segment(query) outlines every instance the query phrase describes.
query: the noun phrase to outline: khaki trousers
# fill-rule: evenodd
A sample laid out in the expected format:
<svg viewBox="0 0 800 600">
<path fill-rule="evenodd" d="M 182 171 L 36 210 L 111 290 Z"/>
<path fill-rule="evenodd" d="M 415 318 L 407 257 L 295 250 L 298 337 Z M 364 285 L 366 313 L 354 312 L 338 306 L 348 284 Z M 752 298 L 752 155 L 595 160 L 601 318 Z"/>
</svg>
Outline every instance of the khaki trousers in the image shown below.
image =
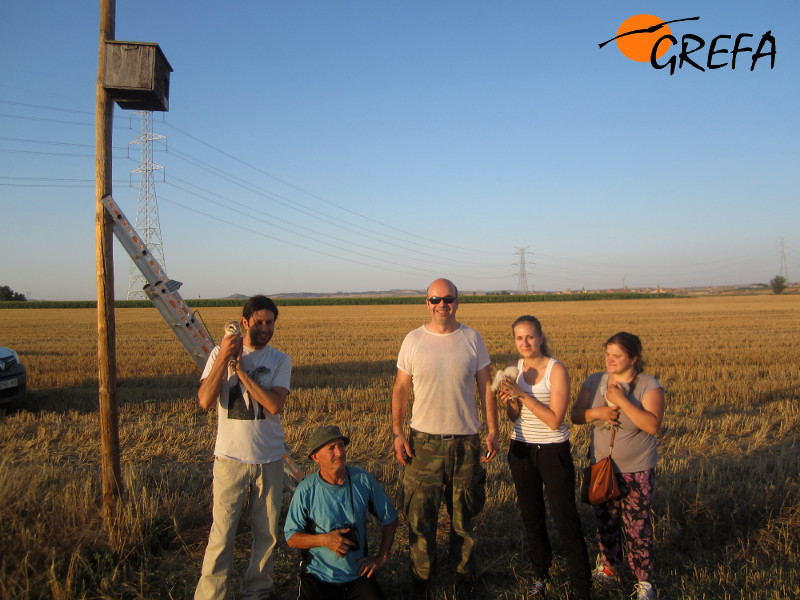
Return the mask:
<svg viewBox="0 0 800 600">
<path fill-rule="evenodd" d="M 229 578 L 233 566 L 235 538 L 244 503 L 248 500 L 253 542 L 249 566 L 242 584 L 242 600 L 262 600 L 274 591 L 273 574 L 273 553 L 278 537 L 279 514 L 282 498 L 283 466 L 281 461 L 255 465 L 246 464 L 230 459 L 217 457 L 214 462 L 213 473 L 213 520 L 199 582 L 195 592 L 194 600 L 226 600 L 229 593 Z"/>
</svg>

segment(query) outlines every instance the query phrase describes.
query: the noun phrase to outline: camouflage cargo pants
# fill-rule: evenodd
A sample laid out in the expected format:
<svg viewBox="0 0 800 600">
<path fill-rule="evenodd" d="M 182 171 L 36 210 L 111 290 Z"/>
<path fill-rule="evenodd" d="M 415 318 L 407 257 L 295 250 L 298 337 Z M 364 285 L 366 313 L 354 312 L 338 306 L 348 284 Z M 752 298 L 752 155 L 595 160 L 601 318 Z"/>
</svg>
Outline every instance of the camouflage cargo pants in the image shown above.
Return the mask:
<svg viewBox="0 0 800 600">
<path fill-rule="evenodd" d="M 485 503 L 485 471 L 480 462 L 480 440 L 478 435 L 462 436 L 438 436 L 412 431 L 410 442 L 414 455 L 409 466 L 405 468 L 403 505 L 409 528 L 409 541 L 413 572 L 416 577 L 427 580 L 436 559 L 436 539 L 439 509 L 443 492 L 451 523 L 450 538 L 450 562 L 457 565 L 456 572 L 463 573 L 471 570 L 471 557 L 475 541 L 472 523 L 472 518 L 480 512 Z"/>
</svg>

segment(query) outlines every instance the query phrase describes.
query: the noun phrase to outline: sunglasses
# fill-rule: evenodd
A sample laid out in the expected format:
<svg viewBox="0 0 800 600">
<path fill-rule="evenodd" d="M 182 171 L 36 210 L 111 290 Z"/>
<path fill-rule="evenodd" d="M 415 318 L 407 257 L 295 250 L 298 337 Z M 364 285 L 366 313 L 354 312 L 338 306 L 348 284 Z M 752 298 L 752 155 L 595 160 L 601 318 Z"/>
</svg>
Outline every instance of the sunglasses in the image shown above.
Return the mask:
<svg viewBox="0 0 800 600">
<path fill-rule="evenodd" d="M 446 304 L 452 304 L 456 300 L 456 296 L 447 295 L 449 296 L 440 297 L 434 296 L 427 299 L 431 304 L 438 305 L 442 300 Z"/>
</svg>

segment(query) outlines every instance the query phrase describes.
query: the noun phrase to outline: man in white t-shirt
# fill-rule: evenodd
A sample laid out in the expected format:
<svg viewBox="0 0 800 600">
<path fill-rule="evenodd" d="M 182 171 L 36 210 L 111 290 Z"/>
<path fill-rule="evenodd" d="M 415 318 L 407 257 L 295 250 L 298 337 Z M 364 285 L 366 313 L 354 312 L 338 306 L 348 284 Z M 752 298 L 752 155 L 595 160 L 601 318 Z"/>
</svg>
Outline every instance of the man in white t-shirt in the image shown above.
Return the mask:
<svg viewBox="0 0 800 600">
<path fill-rule="evenodd" d="M 404 503 L 408 522 L 414 598 L 426 598 L 429 594 L 429 580 L 436 557 L 436 535 L 439 507 L 444 494 L 451 521 L 450 562 L 456 565 L 456 587 L 460 598 L 474 595 L 474 572 L 471 558 L 475 541 L 471 521 L 481 510 L 485 501 L 485 472 L 480 463 L 493 459 L 498 450 L 496 401 L 491 391 L 490 358 L 479 332 L 457 322 L 458 290 L 448 279 L 437 279 L 428 287 L 426 303 L 431 321 L 406 335 L 400 350 L 392 399 L 393 434 L 395 456 L 405 466 L 404 487 Z M 479 432 L 481 428 L 475 397 L 476 386 L 488 429 L 486 457 L 481 457 Z M 412 386 L 414 395 L 409 438 L 403 432 Z"/>
<path fill-rule="evenodd" d="M 279 416 L 289 394 L 291 363 L 290 357 L 268 345 L 274 333 L 278 310 L 274 302 L 264 295 L 251 297 L 244 306 L 241 324 L 245 336 L 228 335 L 212 350 L 203 373 L 198 395 L 200 405 L 205 411 L 216 405 L 218 422 L 213 473 L 213 520 L 199 582 L 195 592 L 195 600 L 225 600 L 229 595 L 229 581 L 232 568 L 236 531 L 244 504 L 248 503 L 253 538 L 250 562 L 242 584 L 242 600 L 266 600 L 273 592 L 273 551 L 277 542 L 279 513 L 282 500 L 284 439 Z"/>
</svg>

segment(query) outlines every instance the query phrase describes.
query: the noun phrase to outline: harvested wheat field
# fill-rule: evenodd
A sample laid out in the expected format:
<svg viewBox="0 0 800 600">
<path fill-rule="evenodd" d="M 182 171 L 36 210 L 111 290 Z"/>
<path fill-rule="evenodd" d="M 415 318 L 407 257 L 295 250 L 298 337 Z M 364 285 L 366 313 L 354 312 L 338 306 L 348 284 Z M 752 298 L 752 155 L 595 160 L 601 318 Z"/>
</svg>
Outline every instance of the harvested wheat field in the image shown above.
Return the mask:
<svg viewBox="0 0 800 600">
<path fill-rule="evenodd" d="M 554 354 L 570 368 L 573 400 L 585 376 L 603 368 L 603 341 L 619 329 L 641 336 L 648 372 L 659 378 L 666 391 L 667 411 L 659 438 L 660 455 L 655 502 L 656 582 L 660 598 L 784 599 L 800 597 L 800 301 L 797 295 L 507 304 L 461 304 L 458 319 L 482 332 L 496 370 L 516 355 L 509 327 L 514 318 L 526 312 L 540 318 Z M 0 426 L 0 598 L 155 598 L 190 599 L 198 576 L 211 517 L 211 464 L 216 414 L 200 411 L 195 398 L 200 371 L 154 309 L 121 309 L 116 312 L 123 487 L 117 536 L 110 543 L 101 520 L 100 450 L 96 374 L 96 312 L 92 309 L 0 310 L 0 342 L 17 350 L 29 371 L 29 395 L 23 406 L 4 410 Z M 288 441 L 302 467 L 312 468 L 304 453 L 306 436 L 320 423 L 338 423 L 351 438 L 349 462 L 373 472 L 399 507 L 402 473 L 391 452 L 390 399 L 397 353 L 404 334 L 428 320 L 424 305 L 282 307 L 273 345 L 293 358 L 292 391 L 282 418 Z M 482 598 L 525 598 L 526 580 L 531 575 L 511 478 L 505 458 L 511 424 L 501 415 L 501 454 L 488 466 L 488 503 L 477 521 L 479 590 Z M 379 576 L 390 599 L 408 597 L 407 533 L 402 515 L 391 560 Z M 298 556 L 283 543 L 275 559 L 279 598 L 293 598 Z M 569 598 L 558 536 L 552 535 L 556 556 L 550 598 Z M 214 337 L 219 337 L 225 320 L 240 316 L 238 308 L 211 308 L 200 311 Z M 248 560 L 249 526 L 243 522 L 239 533 L 235 578 L 239 581 Z M 585 428 L 571 427 L 575 465 L 583 467 L 588 437 Z M 587 505 L 579 506 L 592 557 L 596 549 L 593 514 Z M 599 599 L 627 599 L 632 581 L 622 587 L 596 591 Z M 452 597 L 442 576 L 436 598 Z M 440 549 L 447 559 L 443 524 Z"/>
</svg>

